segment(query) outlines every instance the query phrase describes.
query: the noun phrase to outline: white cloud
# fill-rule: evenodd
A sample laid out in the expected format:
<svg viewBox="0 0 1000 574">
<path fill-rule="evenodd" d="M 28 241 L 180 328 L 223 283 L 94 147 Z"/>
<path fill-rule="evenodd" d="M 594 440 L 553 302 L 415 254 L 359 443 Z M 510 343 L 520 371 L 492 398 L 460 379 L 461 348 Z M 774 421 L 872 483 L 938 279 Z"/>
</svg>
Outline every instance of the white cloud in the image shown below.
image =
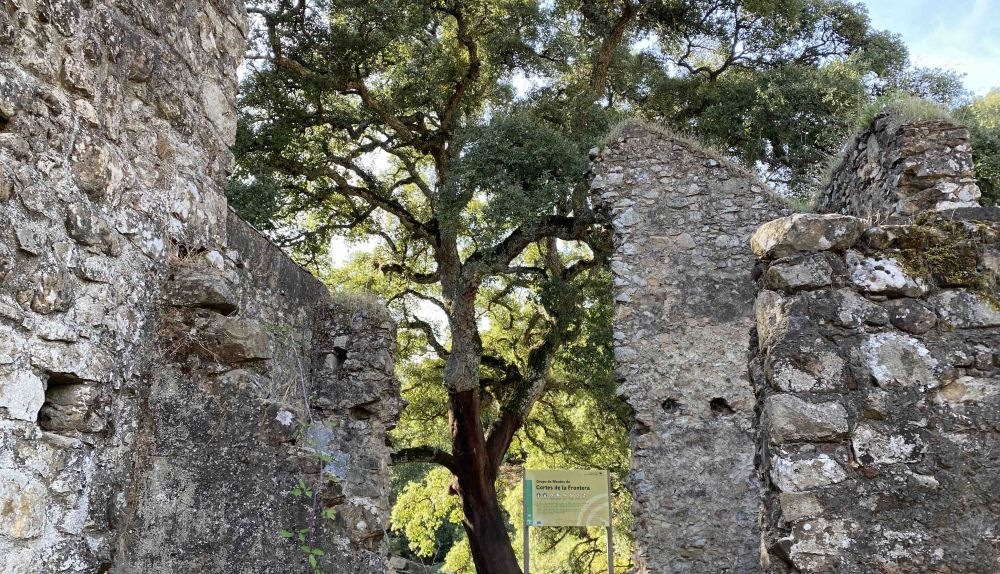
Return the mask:
<svg viewBox="0 0 1000 574">
<path fill-rule="evenodd" d="M 945 2 L 938 0 L 866 0 L 874 26 L 900 34 L 908 47 L 914 64 L 921 66 L 949 68 L 965 74 L 965 85 L 977 94 L 984 94 L 994 87 L 1000 87 L 1000 0 L 960 0 Z"/>
</svg>

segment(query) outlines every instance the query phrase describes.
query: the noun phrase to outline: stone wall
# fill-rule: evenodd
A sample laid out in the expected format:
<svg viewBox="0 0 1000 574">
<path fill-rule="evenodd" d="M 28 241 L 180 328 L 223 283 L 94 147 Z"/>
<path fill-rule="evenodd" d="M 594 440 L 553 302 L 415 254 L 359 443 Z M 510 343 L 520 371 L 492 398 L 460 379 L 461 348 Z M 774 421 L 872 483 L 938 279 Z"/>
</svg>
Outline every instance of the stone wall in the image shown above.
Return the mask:
<svg viewBox="0 0 1000 574">
<path fill-rule="evenodd" d="M 308 528 L 311 545 L 323 548 L 325 572 L 382 572 L 387 452 L 383 435 L 401 406 L 392 372 L 393 325 L 383 310 L 358 300 L 334 300 L 325 288 L 227 210 L 223 191 L 233 163 L 235 70 L 244 50 L 246 27 L 242 4 L 234 0 L 127 1 L 10 0 L 0 3 L 0 571 L 13 574 L 69 572 L 272 572 L 293 569 L 306 561 L 295 541 L 281 540 L 278 531 Z M 290 494 L 300 479 L 316 496 Z"/>
<path fill-rule="evenodd" d="M 750 364 L 758 401 L 758 466 L 764 486 L 762 519 L 764 564 L 773 572 L 901 573 L 980 573 L 1000 571 L 1000 295 L 1000 209 L 967 208 L 922 215 L 918 224 L 870 226 L 858 218 L 830 215 L 797 215 L 764 224 L 753 237 L 753 248 L 762 261 L 757 270 L 756 329 Z"/>
<path fill-rule="evenodd" d="M 842 158 L 831 174 L 829 183 L 818 197 L 817 211 L 825 213 L 839 213 L 882 220 L 890 217 L 909 218 L 924 210 L 975 206 L 980 194 L 974 178 L 972 156 L 968 129 L 942 120 L 901 123 L 897 112 L 890 110 L 876 116 L 869 128 L 856 135 L 845 147 Z"/>
<path fill-rule="evenodd" d="M 615 251 L 612 264 L 616 299 L 614 338 L 620 396 L 633 408 L 632 465 L 628 483 L 634 498 L 636 562 L 640 573 L 690 572 L 755 572 L 759 570 L 758 488 L 754 465 L 753 421 L 755 400 L 745 362 L 753 316 L 754 285 L 749 272 L 755 260 L 747 242 L 758 225 L 788 211 L 750 176 L 688 142 L 637 124 L 626 126 L 597 157 L 592 165 L 595 202 L 608 214 L 615 228 Z"/>
</svg>

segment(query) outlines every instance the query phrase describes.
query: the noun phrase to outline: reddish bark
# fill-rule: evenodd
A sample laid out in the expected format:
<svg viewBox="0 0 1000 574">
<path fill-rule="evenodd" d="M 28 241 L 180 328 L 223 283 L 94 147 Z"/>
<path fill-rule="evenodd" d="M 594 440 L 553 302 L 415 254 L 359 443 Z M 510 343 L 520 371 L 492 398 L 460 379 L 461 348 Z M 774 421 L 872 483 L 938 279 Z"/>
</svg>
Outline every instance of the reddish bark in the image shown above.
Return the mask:
<svg viewBox="0 0 1000 574">
<path fill-rule="evenodd" d="M 470 543 L 473 558 L 478 574 L 522 574 L 512 546 L 504 516 L 497 499 L 495 484 L 497 466 L 489 456 L 480 414 L 480 398 L 478 389 L 449 393 L 449 405 L 452 439 L 452 455 L 456 461 L 456 479 L 452 487 L 461 500 L 464 512 L 464 524 Z"/>
</svg>

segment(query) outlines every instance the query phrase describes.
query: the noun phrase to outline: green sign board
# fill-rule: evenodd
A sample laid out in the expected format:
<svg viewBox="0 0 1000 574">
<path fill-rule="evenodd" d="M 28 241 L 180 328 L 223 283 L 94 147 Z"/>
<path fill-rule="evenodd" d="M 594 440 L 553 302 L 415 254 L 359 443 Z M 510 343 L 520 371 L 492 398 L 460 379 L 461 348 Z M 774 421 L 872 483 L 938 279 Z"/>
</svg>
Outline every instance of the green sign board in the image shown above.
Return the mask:
<svg viewBox="0 0 1000 574">
<path fill-rule="evenodd" d="M 609 478 L 606 470 L 526 470 L 524 480 L 524 518 L 526 526 L 610 526 L 610 509 Z"/>
</svg>

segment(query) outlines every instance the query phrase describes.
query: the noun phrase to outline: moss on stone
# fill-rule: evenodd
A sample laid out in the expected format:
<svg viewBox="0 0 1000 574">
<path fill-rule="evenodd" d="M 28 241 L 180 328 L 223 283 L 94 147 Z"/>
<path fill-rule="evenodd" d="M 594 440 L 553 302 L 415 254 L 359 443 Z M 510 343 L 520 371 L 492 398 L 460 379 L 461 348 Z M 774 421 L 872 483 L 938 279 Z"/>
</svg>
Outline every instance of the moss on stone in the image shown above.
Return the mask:
<svg viewBox="0 0 1000 574">
<path fill-rule="evenodd" d="M 986 245 L 996 241 L 996 230 L 984 223 L 971 223 L 959 221 L 938 221 L 919 223 L 908 227 L 903 237 L 893 242 L 893 247 L 882 251 L 880 255 L 895 258 L 907 274 L 915 278 L 920 278 L 942 287 L 964 287 L 979 295 L 1000 311 L 1000 300 L 996 293 L 996 282 L 991 273 L 979 270 L 978 265 L 981 252 Z"/>
</svg>

